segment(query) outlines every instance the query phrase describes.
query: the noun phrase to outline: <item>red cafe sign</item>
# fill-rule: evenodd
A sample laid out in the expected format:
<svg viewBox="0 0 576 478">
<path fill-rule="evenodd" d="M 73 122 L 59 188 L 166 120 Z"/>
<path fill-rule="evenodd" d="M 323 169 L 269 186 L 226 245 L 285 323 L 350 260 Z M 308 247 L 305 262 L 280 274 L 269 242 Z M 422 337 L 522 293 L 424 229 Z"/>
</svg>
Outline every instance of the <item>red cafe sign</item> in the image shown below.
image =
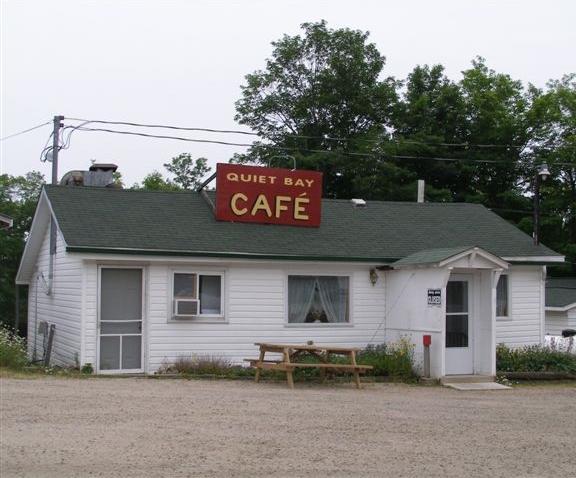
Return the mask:
<svg viewBox="0 0 576 478">
<path fill-rule="evenodd" d="M 316 227 L 320 226 L 321 218 L 322 172 L 281 169 L 218 163 L 217 169 L 216 219 L 224 221 L 263 223 Z"/>
</svg>

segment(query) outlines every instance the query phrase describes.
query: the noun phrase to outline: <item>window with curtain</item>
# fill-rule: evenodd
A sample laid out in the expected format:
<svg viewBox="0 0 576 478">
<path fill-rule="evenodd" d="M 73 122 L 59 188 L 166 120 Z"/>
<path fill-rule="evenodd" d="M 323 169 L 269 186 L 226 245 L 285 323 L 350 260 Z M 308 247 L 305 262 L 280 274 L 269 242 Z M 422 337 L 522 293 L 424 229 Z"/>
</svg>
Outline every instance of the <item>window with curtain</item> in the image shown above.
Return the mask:
<svg viewBox="0 0 576 478">
<path fill-rule="evenodd" d="M 292 324 L 320 323 L 349 323 L 349 278 L 341 276 L 302 276 L 294 275 L 288 277 L 288 322 Z"/>
<path fill-rule="evenodd" d="M 501 275 L 498 282 L 497 286 L 496 297 L 496 316 L 505 318 L 509 317 L 509 296 L 508 289 L 509 291 L 508 275 Z"/>
</svg>

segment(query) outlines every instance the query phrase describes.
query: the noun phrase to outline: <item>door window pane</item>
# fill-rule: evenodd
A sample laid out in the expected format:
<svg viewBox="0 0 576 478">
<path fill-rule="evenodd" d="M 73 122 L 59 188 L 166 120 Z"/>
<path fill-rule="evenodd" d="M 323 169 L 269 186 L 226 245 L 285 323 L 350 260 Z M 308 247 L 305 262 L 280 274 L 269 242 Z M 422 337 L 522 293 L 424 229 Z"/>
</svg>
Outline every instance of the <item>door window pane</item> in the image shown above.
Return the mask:
<svg viewBox="0 0 576 478">
<path fill-rule="evenodd" d="M 446 313 L 455 313 L 468 312 L 468 282 L 464 281 L 449 281 L 447 285 Z"/>
<path fill-rule="evenodd" d="M 199 284 L 200 290 L 199 289 L 200 301 L 200 314 L 208 314 L 217 315 L 221 314 L 221 276 L 201 275 Z"/>
<path fill-rule="evenodd" d="M 120 369 L 120 336 L 105 336 L 100 338 L 100 370 L 116 370 Z"/>
<path fill-rule="evenodd" d="M 141 369 L 141 336 L 122 336 L 122 369 Z"/>
<path fill-rule="evenodd" d="M 446 318 L 446 348 L 455 347 L 468 347 L 468 314 L 463 314 L 461 315 L 448 315 Z"/>
<path fill-rule="evenodd" d="M 135 321 L 133 322 L 101 322 L 101 329 L 100 327 L 101 334 L 141 334 L 141 321 Z"/>
</svg>

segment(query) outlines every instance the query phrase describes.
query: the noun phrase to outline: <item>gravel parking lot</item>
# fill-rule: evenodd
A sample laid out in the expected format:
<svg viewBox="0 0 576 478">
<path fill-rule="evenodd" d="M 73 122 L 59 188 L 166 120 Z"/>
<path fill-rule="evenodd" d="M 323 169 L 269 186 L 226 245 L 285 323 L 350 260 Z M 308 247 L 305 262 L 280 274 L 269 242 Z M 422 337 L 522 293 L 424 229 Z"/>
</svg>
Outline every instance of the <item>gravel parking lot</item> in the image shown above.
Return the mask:
<svg viewBox="0 0 576 478">
<path fill-rule="evenodd" d="M 72 476 L 140 477 L 223 476 L 404 476 L 513 477 L 576 476 L 576 388 L 567 386 L 523 386 L 510 391 L 462 392 L 443 388 L 387 384 L 368 385 L 360 392 L 347 385 L 329 386 L 298 384 L 293 392 L 280 383 L 236 381 L 203 381 L 131 379 L 62 379 L 49 377 L 34 379 L 1 378 L 1 476 L 65 477 Z"/>
</svg>

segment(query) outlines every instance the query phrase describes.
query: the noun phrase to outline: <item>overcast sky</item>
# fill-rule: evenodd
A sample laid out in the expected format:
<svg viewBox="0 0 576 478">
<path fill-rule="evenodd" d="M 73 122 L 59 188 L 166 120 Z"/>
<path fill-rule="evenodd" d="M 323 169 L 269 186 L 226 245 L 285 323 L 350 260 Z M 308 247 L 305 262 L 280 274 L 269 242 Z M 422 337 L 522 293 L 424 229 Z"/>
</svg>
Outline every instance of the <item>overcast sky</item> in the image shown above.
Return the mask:
<svg viewBox="0 0 576 478">
<path fill-rule="evenodd" d="M 223 129 L 240 128 L 234 121 L 234 102 L 238 99 L 244 75 L 262 67 L 271 50 L 270 42 L 286 34 L 297 34 L 301 23 L 326 19 L 330 27 L 347 27 L 370 31 L 370 38 L 388 59 L 383 75 L 404 78 L 416 64 L 444 64 L 448 75 L 457 81 L 476 55 L 486 57 L 489 67 L 538 86 L 576 70 L 576 2 L 569 0 L 500 0 L 496 1 L 436 0 L 332 0 L 156 1 L 1 0 L 1 137 L 35 126 L 61 114 L 69 118 L 100 119 Z M 131 185 L 181 152 L 207 157 L 211 164 L 228 161 L 233 153 L 243 148 L 131 137 L 89 132 L 76 132 L 69 148 L 60 155 L 60 176 L 71 169 L 86 169 L 92 160 L 117 163 L 127 185 Z M 19 175 L 37 169 L 50 178 L 50 165 L 38 160 L 52 126 L 45 127 L 0 143 L 0 173 Z M 195 138 L 207 138 L 245 142 L 247 137 L 191 134 Z"/>
</svg>

